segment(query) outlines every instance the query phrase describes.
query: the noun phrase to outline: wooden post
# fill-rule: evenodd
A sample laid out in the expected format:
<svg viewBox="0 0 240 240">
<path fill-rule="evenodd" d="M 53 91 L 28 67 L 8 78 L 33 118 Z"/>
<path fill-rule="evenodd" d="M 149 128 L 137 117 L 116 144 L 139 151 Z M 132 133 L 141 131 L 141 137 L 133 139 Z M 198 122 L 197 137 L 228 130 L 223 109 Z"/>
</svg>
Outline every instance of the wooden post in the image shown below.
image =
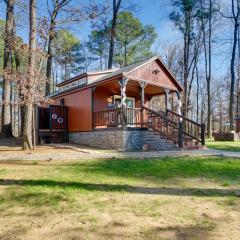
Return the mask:
<svg viewBox="0 0 240 240">
<path fill-rule="evenodd" d="M 178 138 L 178 146 L 181 148 L 183 148 L 183 140 L 184 142 L 183 137 L 183 124 L 181 121 L 177 124 L 179 125 Z"/>
<path fill-rule="evenodd" d="M 183 148 L 184 142 L 184 137 L 183 132 L 185 127 L 181 117 L 179 119 L 178 127 L 179 125 L 178 138 L 178 144 L 180 148 Z M 180 96 L 178 91 L 176 91 L 177 99 L 178 97 L 177 110 L 177 114 L 181 115 L 181 105 Z"/>
<path fill-rule="evenodd" d="M 49 107 L 49 128 L 51 132 L 52 130 L 52 113 L 53 115 L 52 110 L 53 106 L 51 104 Z"/>
<path fill-rule="evenodd" d="M 147 84 L 145 82 L 141 81 L 140 80 L 139 84 L 141 88 L 141 125 L 142 127 L 144 122 L 144 118 L 143 114 L 144 110 L 143 108 L 145 103 L 145 88 Z"/>
<path fill-rule="evenodd" d="M 164 87 L 165 97 L 165 115 L 167 118 L 168 114 L 168 99 L 169 89 L 165 88 Z M 168 124 L 166 119 L 165 125 L 167 132 L 168 130 Z"/>
<path fill-rule="evenodd" d="M 127 120 L 125 116 L 126 100 L 126 87 L 128 80 L 127 78 L 124 78 L 118 81 L 118 82 L 121 88 L 121 100 L 122 116 L 122 126 L 125 127 L 127 123 L 126 124 L 126 120 Z"/>
<path fill-rule="evenodd" d="M 205 145 L 205 124 L 201 124 L 201 144 L 204 145 Z"/>
<path fill-rule="evenodd" d="M 169 108 L 168 105 L 169 107 L 168 101 L 169 89 L 165 88 L 164 87 L 165 97 L 165 105 L 166 115 Z"/>
</svg>

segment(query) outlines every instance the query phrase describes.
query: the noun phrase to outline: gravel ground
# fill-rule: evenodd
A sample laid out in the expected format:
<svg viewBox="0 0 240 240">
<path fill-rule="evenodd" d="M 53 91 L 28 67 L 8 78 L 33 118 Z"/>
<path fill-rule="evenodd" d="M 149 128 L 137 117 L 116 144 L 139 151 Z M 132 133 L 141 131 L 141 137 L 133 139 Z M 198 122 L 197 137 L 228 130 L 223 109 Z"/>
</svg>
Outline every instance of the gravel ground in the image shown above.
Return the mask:
<svg viewBox="0 0 240 240">
<path fill-rule="evenodd" d="M 65 144 L 51 144 L 37 147 L 36 151 L 29 151 L 29 152 L 21 150 L 21 148 L 17 146 L 0 146 L 0 160 L 4 161 L 7 160 L 73 160 L 90 159 L 107 158 L 152 158 L 156 157 L 191 156 L 223 156 L 238 158 L 240 159 L 240 152 L 235 152 L 225 151 L 206 148 L 195 150 L 164 151 L 124 151 L 106 150 L 102 150 L 79 145 Z"/>
</svg>

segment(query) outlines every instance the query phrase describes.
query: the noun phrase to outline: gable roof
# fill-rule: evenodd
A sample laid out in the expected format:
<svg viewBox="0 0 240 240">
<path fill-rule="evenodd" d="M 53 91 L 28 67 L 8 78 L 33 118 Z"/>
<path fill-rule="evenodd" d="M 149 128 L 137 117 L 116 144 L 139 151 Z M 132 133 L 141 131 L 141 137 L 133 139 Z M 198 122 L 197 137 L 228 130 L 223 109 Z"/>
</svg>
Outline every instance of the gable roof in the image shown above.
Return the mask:
<svg viewBox="0 0 240 240">
<path fill-rule="evenodd" d="M 125 77 L 126 76 L 132 72 L 153 61 L 158 60 L 166 71 L 170 76 L 174 82 L 177 86 L 177 88 L 181 91 L 183 91 L 183 88 L 176 79 L 175 77 L 158 56 L 154 56 L 134 63 L 121 68 L 114 71 L 100 78 L 93 82 L 94 83 L 95 83 L 112 78 L 119 76 Z"/>
<path fill-rule="evenodd" d="M 71 82 L 75 80 L 82 79 L 80 78 L 92 75 L 106 73 L 106 74 L 92 82 L 84 85 L 78 86 L 68 89 L 64 90 L 60 92 L 55 92 L 49 95 L 49 97 L 51 97 L 59 95 L 70 92 L 74 90 L 80 89 L 88 87 L 97 85 L 103 82 L 110 80 L 114 78 L 128 77 L 129 74 L 133 72 L 147 64 L 152 62 L 153 61 L 157 61 L 159 62 L 161 66 L 170 77 L 172 81 L 177 88 L 180 92 L 183 91 L 183 88 L 178 82 L 174 76 L 171 72 L 164 64 L 161 59 L 157 56 L 153 56 L 153 57 L 148 58 L 121 68 L 112 69 L 100 71 L 91 72 L 87 72 L 68 80 L 62 82 L 58 84 L 58 86 L 62 86 Z"/>
<path fill-rule="evenodd" d="M 134 63 L 118 69 L 107 75 L 102 77 L 95 81 L 96 82 L 97 82 L 111 78 L 116 76 L 121 75 L 125 76 L 126 74 L 131 72 L 131 71 L 136 69 L 146 64 L 147 63 L 157 59 L 159 57 L 153 56 L 155 57 L 148 58 Z"/>
</svg>

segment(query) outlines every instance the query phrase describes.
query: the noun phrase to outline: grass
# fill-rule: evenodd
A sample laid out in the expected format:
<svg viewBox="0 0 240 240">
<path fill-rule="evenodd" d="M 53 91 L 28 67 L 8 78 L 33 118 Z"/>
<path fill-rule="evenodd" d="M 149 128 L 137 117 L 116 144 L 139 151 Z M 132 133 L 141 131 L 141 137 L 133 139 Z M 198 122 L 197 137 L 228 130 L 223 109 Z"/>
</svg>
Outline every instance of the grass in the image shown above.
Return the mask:
<svg viewBox="0 0 240 240">
<path fill-rule="evenodd" d="M 225 141 L 221 141 L 207 140 L 206 143 L 206 145 L 210 148 L 221 150 L 228 151 L 240 152 L 240 141 L 231 142 Z"/>
<path fill-rule="evenodd" d="M 238 239 L 240 232 L 239 224 L 240 190 L 240 161 L 231 158 L 203 157 L 196 158 L 190 157 L 178 158 L 146 159 L 131 159 L 101 160 L 41 162 L 34 161 L 0 162 L 0 239 L 32 239 L 33 235 L 35 239 L 108 239 L 192 239 Z"/>
</svg>

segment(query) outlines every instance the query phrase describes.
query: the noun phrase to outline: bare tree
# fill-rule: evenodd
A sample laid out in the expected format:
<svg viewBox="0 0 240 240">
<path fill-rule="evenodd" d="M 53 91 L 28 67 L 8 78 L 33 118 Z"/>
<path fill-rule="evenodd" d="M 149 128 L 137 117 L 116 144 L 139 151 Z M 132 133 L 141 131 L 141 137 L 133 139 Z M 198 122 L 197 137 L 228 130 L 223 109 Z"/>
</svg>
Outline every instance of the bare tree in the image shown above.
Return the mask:
<svg viewBox="0 0 240 240">
<path fill-rule="evenodd" d="M 29 0 L 29 22 L 30 26 L 29 33 L 29 58 L 28 67 L 29 75 L 27 85 L 28 94 L 26 95 L 25 104 L 24 128 L 23 131 L 23 149 L 27 150 L 28 149 L 33 149 L 33 138 L 32 134 L 33 120 L 33 94 L 35 90 L 34 87 L 35 70 L 36 52 L 36 0 Z"/>
<path fill-rule="evenodd" d="M 183 59 L 183 49 L 181 45 L 177 43 L 167 43 L 159 46 L 156 50 L 161 57 L 165 64 L 168 68 L 179 81 L 182 82 L 182 77 Z"/>
<path fill-rule="evenodd" d="M 212 130 L 211 111 L 212 113 L 211 106 L 211 92 L 212 64 L 212 30 L 213 26 L 212 19 L 213 9 L 213 4 L 212 0 L 208 0 L 207 4 L 205 0 L 200 0 L 200 19 L 203 36 L 204 61 L 205 69 L 205 74 L 207 86 L 207 133 L 209 138 L 213 137 L 212 136 Z M 207 9 L 203 7 L 207 5 L 208 5 L 208 9 Z"/>
<path fill-rule="evenodd" d="M 47 0 L 48 10 L 50 18 L 47 49 L 48 55 L 47 59 L 46 76 L 47 81 L 46 84 L 46 95 L 50 94 L 51 88 L 52 67 L 53 65 L 53 42 L 55 38 L 56 34 L 56 28 L 62 27 L 68 23 L 74 24 L 78 23 L 78 24 L 89 19 L 93 19 L 106 11 L 106 7 L 102 4 L 97 5 L 93 2 L 89 1 L 89 5 L 86 7 L 78 7 L 78 5 L 75 7 L 70 6 L 71 0 Z M 61 18 L 57 21 L 57 17 L 62 14 Z M 52 8 L 50 6 L 49 1 L 51 1 Z"/>
<path fill-rule="evenodd" d="M 236 78 L 235 73 L 235 63 L 236 59 L 237 43 L 240 17 L 240 0 L 233 0 L 231 1 L 232 17 L 234 24 L 234 26 L 233 41 L 231 59 L 231 63 L 230 67 L 231 77 L 230 94 L 229 109 L 229 117 L 230 127 L 230 131 L 233 131 L 234 129 L 234 97 L 235 79 Z"/>
<path fill-rule="evenodd" d="M 71 0 L 52 0 L 52 4 L 53 6 L 52 10 L 48 9 L 50 17 L 50 24 L 48 36 L 48 50 L 47 48 L 48 55 L 47 60 L 46 75 L 47 79 L 46 86 L 46 95 L 50 93 L 51 84 L 50 80 L 52 75 L 52 62 L 53 58 L 52 51 L 52 46 L 55 35 L 56 21 L 56 19 L 62 8 L 71 2 Z"/>
<path fill-rule="evenodd" d="M 230 7 L 230 11 L 229 15 L 226 15 L 219 10 L 220 14 L 225 18 L 231 20 L 231 22 L 233 26 L 233 35 L 232 48 L 231 57 L 230 70 L 231 78 L 229 102 L 229 117 L 230 127 L 230 131 L 234 131 L 234 95 L 235 89 L 236 75 L 235 70 L 236 62 L 236 58 L 237 48 L 238 38 L 240 15 L 240 0 L 231 0 Z"/>
<path fill-rule="evenodd" d="M 7 3 L 6 20 L 5 34 L 4 45 L 4 63 L 3 70 L 6 71 L 11 71 L 12 65 L 13 46 L 14 44 L 14 0 L 5 0 L 6 5 Z M 7 78 L 3 78 L 3 98 L 2 119 L 2 136 L 4 137 L 8 137 L 12 136 L 11 127 L 11 108 L 10 104 L 11 92 L 11 80 Z"/>
</svg>

